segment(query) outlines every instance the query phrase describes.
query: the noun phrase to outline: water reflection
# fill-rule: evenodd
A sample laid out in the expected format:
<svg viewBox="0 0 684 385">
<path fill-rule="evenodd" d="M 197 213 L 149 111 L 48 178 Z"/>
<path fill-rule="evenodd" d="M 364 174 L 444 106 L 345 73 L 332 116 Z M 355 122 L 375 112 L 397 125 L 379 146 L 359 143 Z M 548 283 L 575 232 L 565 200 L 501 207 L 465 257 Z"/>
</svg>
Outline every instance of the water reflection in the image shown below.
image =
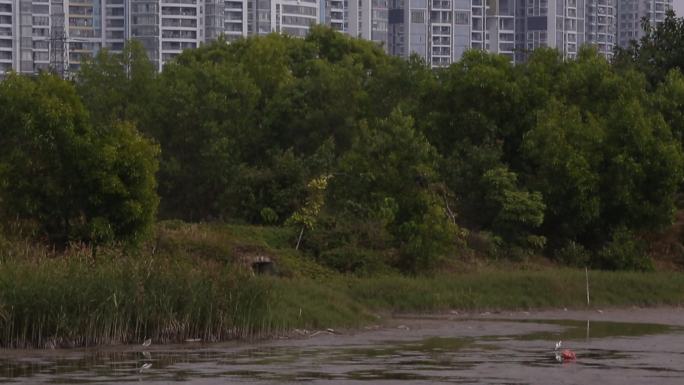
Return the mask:
<svg viewBox="0 0 684 385">
<path fill-rule="evenodd" d="M 559 369 L 551 353 L 556 340 L 568 341 L 578 353 L 579 358 L 572 371 L 610 371 L 629 370 L 635 381 L 660 373 L 658 383 L 668 383 L 669 379 L 684 376 L 679 368 L 684 367 L 684 355 L 672 356 L 672 351 L 656 349 L 664 340 L 672 344 L 684 343 L 680 329 L 664 325 L 577 321 L 513 321 L 481 320 L 452 322 L 448 329 L 411 331 L 397 330 L 386 339 L 365 340 L 342 335 L 305 340 L 277 341 L 255 345 L 220 344 L 216 345 L 156 346 L 152 348 L 114 348 L 99 350 L 78 350 L 47 352 L 5 352 L 0 357 L 0 382 L 35 383 L 92 383 L 187 382 L 207 384 L 220 384 L 240 382 L 261 383 L 297 383 L 301 382 L 335 384 L 358 382 L 452 383 L 456 382 L 505 383 L 515 382 L 532 383 L 541 373 L 553 377 Z M 462 332 L 474 328 L 479 332 L 466 335 Z"/>
</svg>

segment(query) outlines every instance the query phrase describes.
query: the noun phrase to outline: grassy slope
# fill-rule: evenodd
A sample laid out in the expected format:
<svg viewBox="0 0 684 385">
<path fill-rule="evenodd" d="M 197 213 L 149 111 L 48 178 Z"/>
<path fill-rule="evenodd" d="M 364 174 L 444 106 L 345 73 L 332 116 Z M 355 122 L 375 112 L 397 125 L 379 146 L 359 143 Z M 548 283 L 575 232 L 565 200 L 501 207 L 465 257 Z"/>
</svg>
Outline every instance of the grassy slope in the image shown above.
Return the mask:
<svg viewBox="0 0 684 385">
<path fill-rule="evenodd" d="M 364 278 L 338 276 L 296 253 L 289 245 L 294 236 L 290 230 L 230 225 L 189 225 L 169 221 L 160 225 L 155 239 L 137 255 L 122 256 L 117 251 L 103 251 L 94 263 L 86 250 L 73 249 L 68 255 L 55 256 L 40 248 L 14 245 L 0 250 L 0 346 L 66 346 L 138 342 L 149 337 L 158 342 L 198 338 L 209 340 L 257 337 L 299 328 L 352 327 L 377 320 L 373 314 L 391 312 L 431 312 L 447 310 L 522 309 L 544 307 L 565 307 L 580 308 L 586 306 L 584 270 L 545 268 L 536 271 L 486 268 L 428 278 L 391 276 Z M 592 306 L 658 305 L 679 305 L 684 303 L 684 274 L 666 272 L 640 273 L 591 271 L 590 275 Z M 242 254 L 256 252 L 274 257 L 280 267 L 281 277 L 253 277 L 238 263 Z"/>
</svg>

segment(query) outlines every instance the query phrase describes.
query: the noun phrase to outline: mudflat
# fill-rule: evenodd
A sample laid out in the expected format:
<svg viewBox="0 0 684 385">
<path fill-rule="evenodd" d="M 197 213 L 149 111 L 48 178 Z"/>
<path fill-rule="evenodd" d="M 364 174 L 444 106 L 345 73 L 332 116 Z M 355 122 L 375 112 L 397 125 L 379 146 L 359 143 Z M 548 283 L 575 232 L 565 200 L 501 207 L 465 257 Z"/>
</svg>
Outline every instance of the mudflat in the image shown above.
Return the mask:
<svg viewBox="0 0 684 385">
<path fill-rule="evenodd" d="M 268 341 L 209 344 L 194 342 L 180 345 L 118 346 L 104 348 L 44 351 L 1 351 L 0 356 L 0 382 L 31 383 L 91 383 L 96 384 L 183 383 L 214 385 L 231 383 L 270 384 L 396 384 L 445 384 L 462 383 L 485 384 L 684 384 L 684 308 L 627 308 L 622 309 L 556 310 L 517 312 L 450 313 L 431 315 L 403 315 L 363 329 L 346 331 L 300 330 L 289 336 Z M 555 359 L 554 348 L 558 340 L 577 354 L 577 360 L 560 362 Z"/>
</svg>

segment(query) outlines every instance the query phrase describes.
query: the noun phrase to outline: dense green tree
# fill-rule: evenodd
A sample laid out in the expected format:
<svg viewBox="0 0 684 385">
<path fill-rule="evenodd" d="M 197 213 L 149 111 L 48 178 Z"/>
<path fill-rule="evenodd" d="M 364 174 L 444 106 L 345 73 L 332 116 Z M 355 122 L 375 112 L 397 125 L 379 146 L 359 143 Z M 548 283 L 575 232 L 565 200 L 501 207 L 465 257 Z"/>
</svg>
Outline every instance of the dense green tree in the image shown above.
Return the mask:
<svg viewBox="0 0 684 385">
<path fill-rule="evenodd" d="M 543 222 L 545 205 L 539 192 L 529 192 L 518 186 L 516 174 L 503 166 L 486 171 L 482 177 L 485 194 L 484 198 L 485 208 L 483 215 L 491 217 L 491 222 L 488 227 L 510 244 L 521 246 L 525 248 L 540 248 L 544 246 L 544 240 L 533 233 Z"/>
<path fill-rule="evenodd" d="M 652 98 L 653 108 L 660 112 L 663 116 L 666 122 L 670 126 L 673 136 L 680 142 L 684 142 L 684 75 L 678 70 L 671 70 L 663 81 L 654 93 Z"/>
<path fill-rule="evenodd" d="M 309 170 L 306 159 L 298 156 L 290 149 L 286 151 L 273 150 L 263 156 L 268 160 L 257 166 L 242 164 L 235 170 L 232 184 L 228 186 L 224 197 L 218 203 L 222 205 L 224 213 L 231 218 L 237 218 L 254 223 L 260 223 L 267 222 L 281 224 L 297 209 L 304 204 L 307 194 L 307 181 Z M 272 212 L 271 219 L 264 218 L 264 209 Z"/>
<path fill-rule="evenodd" d="M 162 159 L 160 177 L 160 193 L 162 197 L 162 212 L 163 216 L 195 220 L 221 217 L 224 213 L 224 196 L 234 182 L 239 167 L 247 151 L 252 151 L 252 145 L 263 148 L 265 139 L 254 132 L 259 90 L 241 66 L 231 63 L 194 60 L 192 56 L 184 56 L 182 61 L 167 64 L 160 80 L 160 88 L 164 96 L 153 130 L 162 148 Z"/>
<path fill-rule="evenodd" d="M 316 25 L 304 40 L 275 34 L 228 43 L 223 39 L 180 54 L 157 76 L 140 45 L 129 44 L 123 54 L 101 53 L 84 66 L 76 86 L 101 138 L 93 142 L 100 146 L 123 132 L 135 132 L 120 120 L 132 121 L 161 145 L 160 188 L 163 216 L 193 220 L 220 219 L 279 225 L 311 209 L 311 181 L 332 174 L 324 203 L 316 204 L 315 228 L 302 239 L 304 249 L 331 266 L 346 271 L 371 271 L 386 263 L 410 272 L 433 268 L 442 256 L 454 253 L 459 226 L 491 234 L 506 248 L 536 250 L 547 240 L 547 252 L 571 263 L 588 263 L 613 268 L 638 266 L 628 261 L 609 263 L 621 239 L 665 227 L 672 219 L 675 195 L 682 178 L 681 149 L 684 81 L 679 71 L 683 22 L 670 15 L 663 25 L 647 27 L 647 36 L 628 50 L 620 51 L 612 66 L 591 47 L 583 47 L 575 60 L 564 60 L 556 50 L 540 49 L 530 54 L 527 63 L 514 65 L 505 57 L 477 51 L 467 52 L 460 61 L 447 68 L 432 70 L 416 56 L 406 61 L 388 56 L 379 46 Z"/>
<path fill-rule="evenodd" d="M 592 52 L 586 50 L 577 61 L 569 63 L 561 78 L 558 96 L 563 102 L 552 99 L 545 108 L 537 113 L 537 122 L 532 130 L 525 134 L 522 149 L 526 185 L 541 192 L 547 207 L 543 233 L 552 241 L 551 248 L 564 247 L 570 242 L 576 242 L 595 251 L 611 240 L 614 233 L 620 229 L 633 234 L 669 225 L 673 218 L 677 188 L 682 178 L 682 153 L 679 145 L 673 138 L 669 128 L 659 113 L 649 107 L 649 98 L 643 78 L 629 71 L 619 75 Z"/>
<path fill-rule="evenodd" d="M 156 113 L 157 91 L 156 82 L 157 72 L 140 42 L 132 40 L 126 43 L 121 53 L 113 53 L 105 49 L 101 50 L 92 58 L 83 63 L 76 77 L 76 88 L 93 121 L 97 124 L 104 122 L 123 120 L 131 121 L 142 127 L 147 127 L 150 119 L 154 119 Z"/>
<path fill-rule="evenodd" d="M 507 58 L 478 51 L 467 51 L 461 61 L 439 73 L 438 80 L 440 84 L 430 99 L 425 101 L 431 105 L 431 111 L 420 124 L 432 144 L 444 155 L 449 155 L 454 147 L 464 141 L 476 146 L 492 146 L 498 144 L 513 132 L 518 131 L 516 124 L 522 122 L 521 116 L 526 113 L 518 107 L 524 93 L 515 81 L 516 74 L 512 65 Z"/>
<path fill-rule="evenodd" d="M 636 100 L 624 100 L 617 103 L 612 107 L 607 121 L 605 145 L 603 149 L 604 161 L 600 169 L 602 178 L 601 195 L 603 202 L 601 218 L 606 227 L 615 228 L 622 226 L 634 231 L 642 231 L 661 228 L 672 223 L 675 210 L 675 196 L 684 176 L 683 170 L 684 160 L 680 144 L 673 139 L 669 128 L 658 113 L 650 112 Z"/>
<path fill-rule="evenodd" d="M 584 120 L 578 108 L 564 105 L 552 99 L 546 108 L 537 114 L 537 125 L 525 135 L 522 150 L 524 158 L 528 161 L 528 170 L 527 185 L 542 193 L 547 207 L 543 229 L 548 238 L 561 244 L 566 240 L 578 240 L 600 216 L 600 166 L 602 159 L 601 148 L 604 132 L 597 119 L 587 116 Z"/>
<path fill-rule="evenodd" d="M 307 181 L 320 175 L 314 164 L 323 147 L 340 154 L 348 149 L 361 121 L 385 116 L 396 105 L 401 104 L 409 108 L 417 107 L 402 87 L 409 86 L 419 90 L 418 85 L 430 80 L 426 67 L 419 63 L 410 64 L 389 56 L 373 43 L 347 37 L 325 28 L 315 27 L 305 40 L 276 35 L 241 40 L 229 45 L 221 40 L 195 50 L 186 51 L 165 67 L 159 82 L 158 116 L 147 128 L 161 144 L 163 156 L 160 178 L 163 215 L 188 219 L 229 218 L 260 222 L 262 209 L 273 210 L 281 222 L 303 203 Z M 404 73 L 410 76 L 395 85 Z M 327 141 L 334 141 L 335 147 L 327 147 Z M 284 163 L 274 160 L 282 155 Z M 286 172 L 285 164 L 293 165 Z"/>
<path fill-rule="evenodd" d="M 665 20 L 654 25 L 647 19 L 641 20 L 644 36 L 638 41 L 633 41 L 629 47 L 617 50 L 615 63 L 618 68 L 624 68 L 635 67 L 646 76 L 651 85 L 655 86 L 664 80 L 670 70 L 677 69 L 681 71 L 684 60 L 684 18 L 676 17 L 674 11 L 668 10 Z"/>
<path fill-rule="evenodd" d="M 86 112 L 71 84 L 54 76 L 42 75 L 34 80 L 26 77 L 12 75 L 0 84 L 0 119 L 3 123 L 0 129 L 0 213 L 3 219 L 18 219 L 32 222 L 49 241 L 59 245 L 72 241 L 99 243 L 116 241 L 135 242 L 147 235 L 154 220 L 157 204 L 154 175 L 157 167 L 157 148 L 146 140 L 129 124 L 120 123 L 93 128 Z"/>
<path fill-rule="evenodd" d="M 419 271 L 432 268 L 455 247 L 458 234 L 457 227 L 449 218 L 441 196 L 435 192 L 434 186 L 438 181 L 436 152 L 423 136 L 413 129 L 413 120 L 396 111 L 391 116 L 364 127 L 354 140 L 351 149 L 341 158 L 338 173 L 331 182 L 329 199 L 333 210 L 352 213 L 361 220 L 367 219 L 382 222 L 394 239 L 394 245 L 401 252 L 397 265 L 407 271 Z"/>
</svg>

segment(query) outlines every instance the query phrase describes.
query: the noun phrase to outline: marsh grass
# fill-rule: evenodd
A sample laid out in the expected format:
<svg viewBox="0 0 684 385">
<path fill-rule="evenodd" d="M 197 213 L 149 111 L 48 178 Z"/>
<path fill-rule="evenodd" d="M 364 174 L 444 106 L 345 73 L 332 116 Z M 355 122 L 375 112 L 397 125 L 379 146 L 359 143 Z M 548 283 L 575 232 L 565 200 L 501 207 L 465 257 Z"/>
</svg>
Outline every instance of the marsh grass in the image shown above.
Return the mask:
<svg viewBox="0 0 684 385">
<path fill-rule="evenodd" d="M 495 271 L 427 278 L 411 278 L 395 276 L 368 278 L 337 277 L 325 280 L 266 277 L 252 277 L 229 266 L 212 263 L 198 264 L 172 258 L 112 259 L 94 264 L 87 258 L 72 257 L 29 262 L 5 259 L 0 265 L 0 345 L 6 347 L 62 347 L 128 343 L 139 343 L 149 337 L 156 343 L 177 342 L 197 337 L 205 341 L 263 338 L 286 333 L 295 328 L 320 329 L 331 327 L 356 327 L 376 320 L 372 314 L 388 312 L 436 312 L 451 309 L 472 310 L 551 308 L 558 307 L 585 308 L 583 270 L 554 270 L 535 272 L 513 272 Z M 684 278 L 680 274 L 658 273 L 618 273 L 592 272 L 593 306 L 660 305 L 679 305 L 684 303 Z"/>
<path fill-rule="evenodd" d="M 256 324 L 255 320 L 263 321 L 269 319 L 264 313 L 270 293 L 269 285 L 257 285 L 227 269 L 214 266 L 198 266 L 175 260 L 134 259 L 113 260 L 91 264 L 86 259 L 62 258 L 35 263 L 4 261 L 0 267 L 0 345 L 11 347 L 87 346 L 91 345 L 140 342 L 149 337 L 158 342 L 173 342 L 195 337 L 210 341 L 249 337 L 261 332 L 269 332 L 269 323 Z"/>
<path fill-rule="evenodd" d="M 398 277 L 394 276 L 353 280 L 349 287 L 350 296 L 369 308 L 403 312 L 431 312 L 451 309 L 472 310 L 506 310 L 548 308 L 586 308 L 585 270 L 554 268 L 537 271 L 515 271 L 487 270 L 462 274 L 454 274 L 421 278 Z M 665 305 L 678 306 L 684 304 L 684 273 L 654 272 L 649 273 L 590 271 L 592 306 L 650 306 Z"/>
<path fill-rule="evenodd" d="M 200 338 L 206 342 L 234 339 L 266 338 L 287 333 L 296 328 L 314 329 L 354 327 L 378 321 L 378 314 L 436 312 L 454 309 L 470 311 L 548 308 L 586 308 L 584 270 L 544 267 L 539 270 L 482 267 L 463 273 L 452 273 L 428 277 L 411 277 L 392 275 L 361 278 L 334 274 L 292 250 L 286 230 L 229 225 L 178 226 L 171 224 L 154 242 L 135 254 L 112 248 L 102 248 L 94 260 L 91 248 L 75 244 L 64 251 L 58 251 L 29 242 L 5 241 L 0 249 L 0 346 L 17 348 L 89 346 L 105 344 L 140 343 L 149 337 L 157 344 Z M 647 306 L 684 304 L 684 274 L 673 272 L 605 272 L 591 271 L 591 306 Z M 234 261 L 233 251 L 238 247 L 260 247 L 276 256 L 286 272 L 276 276 L 255 276 Z"/>
</svg>

